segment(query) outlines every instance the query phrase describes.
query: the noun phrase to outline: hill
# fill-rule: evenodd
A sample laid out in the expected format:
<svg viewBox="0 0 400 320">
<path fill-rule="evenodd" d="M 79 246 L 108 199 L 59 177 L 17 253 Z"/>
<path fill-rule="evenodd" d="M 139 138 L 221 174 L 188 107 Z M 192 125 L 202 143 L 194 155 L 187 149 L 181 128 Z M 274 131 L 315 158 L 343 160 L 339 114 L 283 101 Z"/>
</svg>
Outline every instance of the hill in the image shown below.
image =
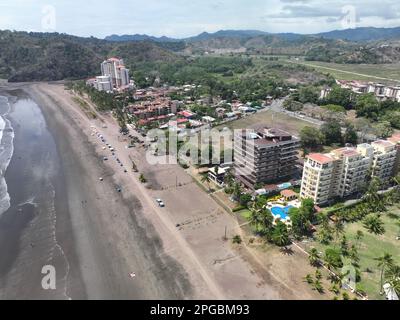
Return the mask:
<svg viewBox="0 0 400 320">
<path fill-rule="evenodd" d="M 391 40 L 396 39 L 400 40 L 400 27 L 392 28 L 385 28 L 363 27 L 358 28 L 342 30 L 338 30 L 322 33 L 316 35 L 328 39 L 338 39 L 352 41 L 368 41 Z"/>
<path fill-rule="evenodd" d="M 106 58 L 115 55 L 123 57 L 128 65 L 140 62 L 169 61 L 175 61 L 180 59 L 173 53 L 151 42 L 129 42 L 115 43 L 94 38 L 84 38 L 55 33 L 35 33 L 4 31 L 0 31 L 0 78 L 5 78 L 12 82 L 29 81 L 44 81 L 68 79 L 80 79 L 99 74 L 99 64 Z"/>
<path fill-rule="evenodd" d="M 175 39 L 164 37 L 156 38 L 144 35 L 124 36 L 111 36 L 112 39 L 135 41 L 145 39 L 156 42 L 167 49 L 175 51 L 182 51 L 188 54 L 203 54 L 207 52 L 222 53 L 228 53 L 233 52 L 255 54 L 284 55 L 298 55 L 305 56 L 306 60 L 311 60 L 341 63 L 394 63 L 400 61 L 399 53 L 400 49 L 400 28 L 374 28 L 370 27 L 342 30 L 306 35 L 291 33 L 271 33 L 255 30 L 221 30 L 214 33 L 204 32 L 196 36 L 182 39 Z"/>
</svg>

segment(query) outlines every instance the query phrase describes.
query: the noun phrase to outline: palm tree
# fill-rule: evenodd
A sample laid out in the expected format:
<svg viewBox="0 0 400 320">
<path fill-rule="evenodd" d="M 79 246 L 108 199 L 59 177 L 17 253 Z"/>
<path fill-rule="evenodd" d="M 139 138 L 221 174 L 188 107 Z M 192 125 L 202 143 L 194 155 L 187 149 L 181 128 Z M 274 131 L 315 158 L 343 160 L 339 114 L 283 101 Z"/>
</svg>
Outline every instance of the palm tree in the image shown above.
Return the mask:
<svg viewBox="0 0 400 320">
<path fill-rule="evenodd" d="M 338 273 L 330 273 L 327 278 L 332 284 L 337 286 L 340 288 L 344 287 L 343 286 L 343 282 L 345 278 L 348 274 Z"/>
<path fill-rule="evenodd" d="M 305 278 L 304 279 L 309 285 L 310 283 L 310 285 L 314 283 L 314 282 L 313 278 L 311 274 L 307 274 Z"/>
<path fill-rule="evenodd" d="M 201 179 L 201 182 L 206 183 L 207 183 L 209 193 L 211 191 L 210 184 L 211 180 L 208 174 L 204 174 Z"/>
<path fill-rule="evenodd" d="M 280 221 L 279 220 L 275 227 L 272 234 L 272 239 L 275 244 L 282 247 L 286 247 L 289 243 L 290 242 L 288 229 L 287 228 L 286 224 Z"/>
<path fill-rule="evenodd" d="M 355 238 L 357 242 L 357 247 L 360 249 L 362 239 L 364 238 L 364 233 L 360 230 L 358 230 L 356 234 Z"/>
<path fill-rule="evenodd" d="M 234 177 L 230 169 L 226 174 L 224 178 L 224 183 L 227 184 L 228 188 L 232 188 L 233 183 L 234 181 Z"/>
<path fill-rule="evenodd" d="M 256 231 L 259 232 L 261 231 L 262 224 L 263 222 L 263 218 L 260 210 L 256 209 L 257 208 L 252 207 L 250 211 L 249 221 L 251 226 L 255 227 Z"/>
<path fill-rule="evenodd" d="M 344 233 L 344 228 L 343 217 L 339 215 L 337 215 L 335 221 L 334 220 L 334 225 L 335 241 L 338 242 L 339 236 Z"/>
<path fill-rule="evenodd" d="M 385 273 L 385 278 L 386 280 L 399 295 L 400 293 L 400 266 L 395 265 L 391 265 L 387 271 Z"/>
<path fill-rule="evenodd" d="M 312 248 L 309 253 L 309 261 L 311 266 L 316 267 L 320 265 L 321 264 L 320 259 L 320 255 L 317 249 L 316 248 Z"/>
<path fill-rule="evenodd" d="M 235 201 L 238 201 L 239 200 L 242 193 L 242 188 L 240 184 L 241 183 L 235 183 L 233 187 L 233 191 L 232 196 Z"/>
<path fill-rule="evenodd" d="M 314 281 L 313 288 L 313 289 L 319 292 L 319 293 L 323 293 L 324 291 L 323 287 L 319 279 L 317 279 Z"/>
<path fill-rule="evenodd" d="M 383 225 L 383 222 L 378 215 L 374 214 L 369 214 L 364 220 L 363 226 L 371 233 L 378 235 L 384 234 L 385 233 L 385 229 Z"/>
<path fill-rule="evenodd" d="M 381 269 L 381 278 L 380 293 L 382 296 L 383 292 L 383 287 L 384 273 L 386 269 L 387 268 L 393 266 L 394 260 L 393 261 L 393 256 L 387 253 L 384 253 L 384 255 L 375 259 L 377 262 L 378 260 L 378 267 L 382 268 Z"/>
<path fill-rule="evenodd" d="M 349 254 L 352 263 L 356 268 L 359 264 L 360 259 L 359 257 L 357 247 L 354 245 L 352 245 L 350 249 Z"/>
</svg>

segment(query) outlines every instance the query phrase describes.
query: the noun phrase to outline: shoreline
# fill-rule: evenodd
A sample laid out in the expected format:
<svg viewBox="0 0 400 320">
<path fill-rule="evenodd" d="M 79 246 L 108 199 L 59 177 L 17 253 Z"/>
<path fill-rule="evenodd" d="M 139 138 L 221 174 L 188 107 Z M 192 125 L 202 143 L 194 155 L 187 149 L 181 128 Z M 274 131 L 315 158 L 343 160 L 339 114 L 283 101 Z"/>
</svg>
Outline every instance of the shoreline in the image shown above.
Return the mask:
<svg viewBox="0 0 400 320">
<path fill-rule="evenodd" d="M 61 109 L 55 110 L 57 103 L 30 86 L 25 90 L 38 104 L 42 110 L 49 129 L 52 133 L 59 151 L 62 155 L 61 164 L 66 180 L 67 198 L 66 202 L 70 212 L 71 223 L 75 244 L 71 244 L 70 235 L 59 232 L 59 239 L 68 256 L 76 253 L 75 263 L 76 267 L 71 268 L 73 274 L 81 274 L 88 299 L 176 299 L 187 298 L 190 294 L 190 286 L 174 261 L 167 257 L 162 262 L 158 256 L 164 256 L 161 243 L 151 226 L 140 218 L 141 214 L 140 202 L 132 196 L 125 200 L 115 190 L 116 183 L 112 178 L 99 186 L 98 176 L 107 176 L 112 177 L 113 172 L 101 163 L 95 149 L 74 121 L 78 119 Z M 142 281 L 129 279 L 129 273 L 134 271 L 139 274 L 141 269 L 147 269 L 147 265 L 155 270 L 155 275 L 142 276 Z M 140 243 L 134 255 L 127 250 L 127 239 Z M 121 239 L 118 228 L 127 223 L 136 231 L 125 230 L 126 239 Z M 112 229 L 113 225 L 109 219 L 112 212 L 122 212 L 119 218 L 115 213 L 112 217 L 118 226 Z M 164 268 L 176 270 L 174 277 L 160 272 Z M 96 224 L 96 214 L 103 213 L 101 218 Z M 128 259 L 138 267 L 126 264 Z"/>
<path fill-rule="evenodd" d="M 56 202 L 63 213 L 57 216 L 57 242 L 66 259 L 67 271 L 63 280 L 68 283 L 65 295 L 74 299 L 263 299 L 271 300 L 319 298 L 297 277 L 296 266 L 305 267 L 305 260 L 295 266 L 293 262 L 301 256 L 285 257 L 277 250 L 270 248 L 270 256 L 262 263 L 256 262 L 244 247 L 239 249 L 223 239 L 224 229 L 228 229 L 228 238 L 240 233 L 236 219 L 228 214 L 207 194 L 202 191 L 182 168 L 172 165 L 149 165 L 145 160 L 145 153 L 141 148 L 125 149 L 126 144 L 118 134 L 118 126 L 108 113 L 97 113 L 97 119 L 89 119 L 79 106 L 73 101 L 73 94 L 64 90 L 63 85 L 47 83 L 17 84 L 39 105 L 55 141 L 60 158 L 61 175 L 65 181 L 65 195 L 56 192 Z M 128 168 L 132 157 L 140 170 L 150 181 L 147 187 L 138 181 L 138 173 L 124 173 L 120 166 L 112 160 L 104 162 L 105 153 L 102 142 L 93 133 L 93 126 L 98 128 L 115 149 L 121 162 Z M 167 208 L 160 209 L 154 201 L 159 198 L 164 200 Z M 135 273 L 137 277 L 131 278 L 130 273 Z M 122 189 L 121 194 L 116 191 L 117 187 Z M 163 188 L 151 188 L 157 184 Z M 99 183 L 99 177 L 103 177 L 104 181 Z M 185 227 L 176 228 L 178 224 Z"/>
</svg>

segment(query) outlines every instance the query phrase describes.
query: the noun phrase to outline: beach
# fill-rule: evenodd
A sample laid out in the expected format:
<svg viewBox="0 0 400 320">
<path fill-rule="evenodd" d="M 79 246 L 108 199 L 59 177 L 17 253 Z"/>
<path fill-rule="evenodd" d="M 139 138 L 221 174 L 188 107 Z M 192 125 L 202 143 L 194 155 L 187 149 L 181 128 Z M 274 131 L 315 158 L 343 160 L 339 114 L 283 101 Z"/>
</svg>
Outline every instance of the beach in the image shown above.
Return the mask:
<svg viewBox="0 0 400 320">
<path fill-rule="evenodd" d="M 0 244 L 1 260 L 1 276 L 0 299 L 9 299 L 178 299 L 190 297 L 190 287 L 185 279 L 185 275 L 171 258 L 163 254 L 161 244 L 154 231 L 140 216 L 140 203 L 132 196 L 124 198 L 116 191 L 112 178 L 98 186 L 98 176 L 111 175 L 108 169 L 100 165 L 94 149 L 87 141 L 81 141 L 82 136 L 77 136 L 76 129 L 68 117 L 53 114 L 54 109 L 45 109 L 46 119 L 37 105 L 28 97 L 32 92 L 24 87 L 25 92 L 19 92 L 14 110 L 10 116 L 15 132 L 15 147 L 14 154 L 6 175 L 11 202 L 11 206 L 0 219 L 1 240 Z M 57 272 L 57 289 L 45 291 L 41 286 L 42 275 L 41 270 L 44 265 L 53 265 Z M 129 276 L 132 272 L 141 276 L 133 279 Z M 79 138 L 79 144 L 72 140 Z"/>
<path fill-rule="evenodd" d="M 294 260 L 307 261 L 299 254 L 285 258 L 276 250 L 271 252 L 270 261 L 259 263 L 247 250 L 237 248 L 223 238 L 226 229 L 228 239 L 241 232 L 235 218 L 226 212 L 194 182 L 191 176 L 177 165 L 151 165 L 146 162 L 144 148 L 125 149 L 128 143 L 119 133 L 118 126 L 110 114 L 98 113 L 96 119 L 87 116 L 62 84 L 38 83 L 15 85 L 19 90 L 15 99 L 25 99 L 25 104 L 38 114 L 10 115 L 11 122 L 15 122 L 15 147 L 14 154 L 6 175 L 12 207 L 0 218 L 0 239 L 8 242 L 0 241 L 0 255 L 8 257 L 0 265 L 0 298 L 9 299 L 259 299 L 309 299 L 318 297 L 303 282 L 301 277 L 293 277 L 295 270 Z M 46 159 L 38 169 L 25 171 L 41 177 L 39 186 L 34 186 L 43 196 L 42 200 L 29 201 L 28 195 L 21 197 L 20 168 L 31 168 L 32 159 Z M 40 150 L 39 144 L 31 146 L 33 154 L 28 156 L 25 144 L 32 144 L 18 131 L 26 127 L 22 117 L 40 118 L 41 135 L 33 137 L 46 149 Z M 57 289 L 48 291 L 41 289 L 42 265 L 55 265 L 57 272 Z M 112 145 L 123 167 L 113 159 L 98 136 L 100 134 Z M 139 174 L 132 171 L 131 158 L 137 164 L 139 171 L 149 179 L 148 184 L 139 183 Z M 156 202 L 157 197 L 164 200 L 167 208 L 160 208 Z M 9 231 L 11 225 L 17 232 Z M 19 109 L 17 101 L 13 108 Z M 105 156 L 110 158 L 103 162 Z"/>
</svg>

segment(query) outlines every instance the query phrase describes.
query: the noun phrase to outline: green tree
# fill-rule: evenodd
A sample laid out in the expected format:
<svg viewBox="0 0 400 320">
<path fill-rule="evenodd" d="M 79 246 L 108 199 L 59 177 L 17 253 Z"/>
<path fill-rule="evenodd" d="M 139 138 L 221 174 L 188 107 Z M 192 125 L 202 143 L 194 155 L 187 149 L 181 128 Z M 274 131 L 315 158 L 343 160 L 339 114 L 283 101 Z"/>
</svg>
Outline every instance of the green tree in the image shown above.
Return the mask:
<svg viewBox="0 0 400 320">
<path fill-rule="evenodd" d="M 241 244 L 242 242 L 241 236 L 239 235 L 235 235 L 237 236 L 234 236 L 232 240 L 233 244 Z"/>
<path fill-rule="evenodd" d="M 312 248 L 309 253 L 309 261 L 311 266 L 316 267 L 320 266 L 321 262 L 320 259 L 320 255 L 317 249 L 316 248 Z"/>
<path fill-rule="evenodd" d="M 374 214 L 369 214 L 363 221 L 363 225 L 368 231 L 369 232 L 377 235 L 381 235 L 385 233 L 384 223 L 383 222 L 379 216 L 380 215 Z"/>
<path fill-rule="evenodd" d="M 325 137 L 321 131 L 314 127 L 305 126 L 301 131 L 300 133 L 300 137 L 302 146 L 304 149 L 308 149 L 308 148 L 313 150 L 321 148 L 323 146 L 325 139 Z"/>
<path fill-rule="evenodd" d="M 380 281 L 380 294 L 383 294 L 383 288 L 384 282 L 383 284 L 385 270 L 390 267 L 393 266 L 394 263 L 393 256 L 387 253 L 384 253 L 383 256 L 374 259 L 377 261 L 378 261 L 378 267 L 379 267 L 381 272 Z"/>
<path fill-rule="evenodd" d="M 303 108 L 303 104 L 300 102 L 296 101 L 291 98 L 288 99 L 283 102 L 283 107 L 287 110 L 294 112 L 297 111 L 301 111 Z"/>
<path fill-rule="evenodd" d="M 208 188 L 208 191 L 211 191 L 211 185 L 210 187 L 211 179 L 208 174 L 204 174 L 201 179 L 202 184 L 203 183 L 206 183 Z"/>
<path fill-rule="evenodd" d="M 392 287 L 396 292 L 399 296 L 400 294 L 400 266 L 392 264 L 388 266 L 388 268 L 385 273 L 385 281 L 387 281 Z"/>
<path fill-rule="evenodd" d="M 325 255 L 324 260 L 326 264 L 327 268 L 331 270 L 333 268 L 338 269 L 343 267 L 343 263 L 342 261 L 341 254 L 340 250 L 339 250 L 335 248 L 327 248 L 325 252 Z"/>
<path fill-rule="evenodd" d="M 378 120 L 380 106 L 378 101 L 374 94 L 372 93 L 368 93 L 370 94 L 364 94 L 359 96 L 356 101 L 355 107 L 357 114 L 358 117 L 365 117 L 374 120 Z"/>
<path fill-rule="evenodd" d="M 245 193 L 240 196 L 240 205 L 247 207 L 249 202 L 252 200 L 252 196 L 249 194 Z"/>
<path fill-rule="evenodd" d="M 374 127 L 375 134 L 380 138 L 387 138 L 393 135 L 394 130 L 393 129 L 390 122 L 388 121 L 379 121 Z"/>
<path fill-rule="evenodd" d="M 357 247 L 360 248 L 361 246 L 361 242 L 364 237 L 364 233 L 360 230 L 359 229 L 356 233 L 355 240 L 356 238 L 357 243 Z"/>
<path fill-rule="evenodd" d="M 347 109 L 352 109 L 353 105 L 352 98 L 352 94 L 351 90 L 342 88 L 338 86 L 334 86 L 330 92 L 325 100 L 325 103 L 329 104 L 333 104 L 345 107 Z"/>
<path fill-rule="evenodd" d="M 345 127 L 346 129 L 346 130 L 343 136 L 343 141 L 344 143 L 348 143 L 354 145 L 356 145 L 358 142 L 358 136 L 353 124 L 352 126 L 352 124 L 348 122 Z"/>
<path fill-rule="evenodd" d="M 278 221 L 272 233 L 272 241 L 277 245 L 283 247 L 285 247 L 290 243 L 289 234 L 286 224 L 280 221 Z"/>
<path fill-rule="evenodd" d="M 329 145 L 336 144 L 342 144 L 343 140 L 342 137 L 341 126 L 339 122 L 334 119 L 330 119 L 324 123 L 321 127 L 321 131 L 325 138 L 325 143 Z"/>
<path fill-rule="evenodd" d="M 235 201 L 239 201 L 240 199 L 240 197 L 242 193 L 242 188 L 240 184 L 241 183 L 235 182 L 237 183 L 234 183 L 233 187 L 233 191 L 232 196 Z"/>
</svg>

